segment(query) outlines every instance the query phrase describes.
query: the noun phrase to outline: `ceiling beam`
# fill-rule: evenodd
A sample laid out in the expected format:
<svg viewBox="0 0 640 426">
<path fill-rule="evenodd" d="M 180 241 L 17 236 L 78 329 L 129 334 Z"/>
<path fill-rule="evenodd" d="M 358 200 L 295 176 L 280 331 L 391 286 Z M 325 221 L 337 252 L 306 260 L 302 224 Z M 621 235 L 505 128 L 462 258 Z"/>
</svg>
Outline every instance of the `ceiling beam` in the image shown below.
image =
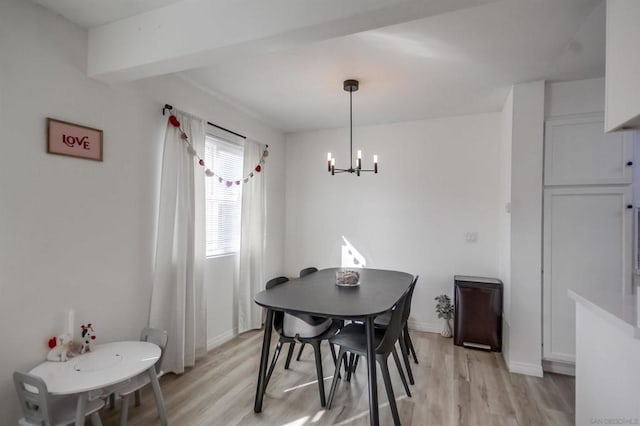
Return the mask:
<svg viewBox="0 0 640 426">
<path fill-rule="evenodd" d="M 257 54 L 265 54 L 289 48 L 444 13 L 490 3 L 497 0 L 264 0 L 187 0 L 152 11 L 90 29 L 88 48 L 88 76 L 107 82 L 123 82 L 196 68 Z"/>
</svg>

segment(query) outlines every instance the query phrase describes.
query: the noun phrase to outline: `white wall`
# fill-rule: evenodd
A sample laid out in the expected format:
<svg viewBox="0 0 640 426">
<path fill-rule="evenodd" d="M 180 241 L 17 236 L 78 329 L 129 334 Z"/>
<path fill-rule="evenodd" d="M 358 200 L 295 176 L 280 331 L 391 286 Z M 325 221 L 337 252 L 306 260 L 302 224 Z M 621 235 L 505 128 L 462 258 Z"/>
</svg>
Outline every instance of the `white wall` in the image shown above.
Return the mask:
<svg viewBox="0 0 640 426">
<path fill-rule="evenodd" d="M 358 176 L 345 174 L 332 176 L 326 170 L 327 151 L 333 152 L 338 167 L 347 166 L 349 142 L 348 128 L 292 134 L 287 136 L 286 153 L 287 172 L 285 272 L 295 276 L 301 268 L 313 265 L 321 268 L 340 265 L 343 236 L 365 257 L 367 267 L 403 270 L 420 276 L 414 299 L 412 314 L 413 325 L 425 330 L 440 331 L 441 327 L 434 312 L 434 296 L 443 293 L 452 294 L 454 273 L 494 277 L 498 275 L 498 242 L 500 113 L 492 113 L 440 119 L 354 128 L 354 149 L 363 149 L 363 167 L 370 167 L 373 152 L 379 155 L 380 173 Z M 479 233 L 478 243 L 466 243 L 464 234 L 470 231 Z"/>
<path fill-rule="evenodd" d="M 500 120 L 501 129 L 499 153 L 500 183 L 500 188 L 499 229 L 499 277 L 503 283 L 503 337 L 502 348 L 505 359 L 508 359 L 509 343 L 511 292 L 511 216 L 510 212 L 511 202 L 512 145 L 513 99 L 513 88 L 509 93 L 502 109 Z"/>
<path fill-rule="evenodd" d="M 0 353 L 0 424 L 16 423 L 18 409 L 11 375 L 14 370 L 28 370 L 46 357 L 48 337 L 63 332 L 66 309 L 75 308 L 77 324 L 90 322 L 94 324 L 98 340 L 135 339 L 147 322 L 151 280 L 156 177 L 160 153 L 158 143 L 164 121 L 151 101 L 134 96 L 129 90 L 111 88 L 85 78 L 86 50 L 86 32 L 28 2 L 6 1 L 0 3 L 0 126 L 2 133 L 0 165 L 0 338 L 5 348 Z M 104 129 L 104 163 L 46 154 L 45 117 L 53 117 Z"/>
<path fill-rule="evenodd" d="M 514 85 L 513 92 L 511 190 L 511 265 L 508 351 L 507 364 L 510 371 L 542 376 L 541 353 L 542 336 L 541 325 L 542 306 L 541 302 L 542 206 L 542 183 L 544 108 L 545 85 L 543 81 Z"/>
<path fill-rule="evenodd" d="M 269 183 L 268 267 L 271 274 L 280 273 L 282 266 L 282 232 L 283 176 L 280 171 L 284 152 L 280 133 L 202 93 L 175 77 L 159 79 L 133 87 L 111 87 L 86 77 L 86 32 L 34 4 L 20 0 L 5 0 L 0 3 L 0 126 L 2 130 L 0 156 L 0 336 L 4 348 L 0 353 L 0 424 L 15 424 L 19 413 L 11 376 L 13 370 L 28 370 L 45 358 L 47 337 L 60 333 L 64 327 L 66 309 L 75 308 L 77 324 L 92 322 L 95 326 L 99 342 L 120 339 L 137 339 L 140 329 L 147 324 L 151 288 L 152 262 L 162 141 L 166 118 L 160 114 L 160 104 L 168 102 L 214 121 L 273 145 L 267 166 Z M 46 154 L 45 117 L 53 117 L 104 129 L 104 163 Z M 162 103 L 144 95 L 145 90 L 162 97 Z"/>
<path fill-rule="evenodd" d="M 604 112 L 605 86 L 604 78 L 594 78 L 581 80 L 562 82 L 547 83 L 545 89 L 545 117 L 553 117 L 589 113 Z"/>
</svg>

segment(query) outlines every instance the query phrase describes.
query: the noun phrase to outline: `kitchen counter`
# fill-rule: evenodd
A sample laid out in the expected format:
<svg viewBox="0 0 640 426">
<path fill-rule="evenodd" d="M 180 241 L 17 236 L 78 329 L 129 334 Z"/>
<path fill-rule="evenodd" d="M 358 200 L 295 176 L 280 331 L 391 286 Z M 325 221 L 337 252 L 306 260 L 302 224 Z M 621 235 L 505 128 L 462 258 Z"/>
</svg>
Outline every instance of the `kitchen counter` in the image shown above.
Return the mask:
<svg viewBox="0 0 640 426">
<path fill-rule="evenodd" d="M 613 293 L 609 291 L 599 291 L 596 289 L 582 289 L 578 290 L 570 289 L 568 291 L 569 297 L 575 301 L 610 323 L 620 328 L 626 333 L 635 338 L 640 339 L 640 325 L 638 316 L 639 306 L 638 307 L 639 300 L 637 294 L 632 294 Z"/>
<path fill-rule="evenodd" d="M 576 303 L 576 425 L 607 424 L 640 424 L 640 396 L 637 391 L 637 387 L 640 382 L 640 330 L 638 326 L 638 299 L 636 295 L 612 294 L 595 290 L 588 291 L 582 290 L 569 290 L 569 295 Z"/>
</svg>

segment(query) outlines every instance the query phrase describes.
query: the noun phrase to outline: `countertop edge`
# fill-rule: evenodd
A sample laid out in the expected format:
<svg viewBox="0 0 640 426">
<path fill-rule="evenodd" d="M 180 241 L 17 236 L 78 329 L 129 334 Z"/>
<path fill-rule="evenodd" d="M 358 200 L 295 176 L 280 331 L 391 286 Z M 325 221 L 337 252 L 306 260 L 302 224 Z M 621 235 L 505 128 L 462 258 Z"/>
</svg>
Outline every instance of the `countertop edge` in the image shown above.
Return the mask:
<svg viewBox="0 0 640 426">
<path fill-rule="evenodd" d="M 615 326 L 621 329 L 626 333 L 635 338 L 640 340 L 640 328 L 632 323 L 627 319 L 623 318 L 600 304 L 596 301 L 586 295 L 580 294 L 578 290 L 568 289 L 568 294 L 570 298 L 584 306 L 596 314 L 600 316 L 605 320 Z M 624 297 L 633 297 L 630 295 L 628 296 L 621 296 Z"/>
</svg>

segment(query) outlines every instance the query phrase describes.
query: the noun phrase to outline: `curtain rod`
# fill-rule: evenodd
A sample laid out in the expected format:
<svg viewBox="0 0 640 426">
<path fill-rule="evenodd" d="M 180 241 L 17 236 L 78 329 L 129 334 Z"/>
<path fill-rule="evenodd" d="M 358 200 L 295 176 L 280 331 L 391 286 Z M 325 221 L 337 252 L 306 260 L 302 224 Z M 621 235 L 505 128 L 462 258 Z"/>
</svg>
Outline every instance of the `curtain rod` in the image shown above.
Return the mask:
<svg viewBox="0 0 640 426">
<path fill-rule="evenodd" d="M 235 135 L 244 139 L 247 139 L 247 137 L 243 135 L 233 131 L 221 126 L 215 124 L 211 122 L 207 121 L 207 124 L 219 129 L 227 132 L 231 134 Z M 165 115 L 165 110 L 167 110 L 171 111 L 173 108 L 173 106 L 169 104 L 165 104 L 162 110 L 163 111 L 163 115 Z"/>
</svg>

